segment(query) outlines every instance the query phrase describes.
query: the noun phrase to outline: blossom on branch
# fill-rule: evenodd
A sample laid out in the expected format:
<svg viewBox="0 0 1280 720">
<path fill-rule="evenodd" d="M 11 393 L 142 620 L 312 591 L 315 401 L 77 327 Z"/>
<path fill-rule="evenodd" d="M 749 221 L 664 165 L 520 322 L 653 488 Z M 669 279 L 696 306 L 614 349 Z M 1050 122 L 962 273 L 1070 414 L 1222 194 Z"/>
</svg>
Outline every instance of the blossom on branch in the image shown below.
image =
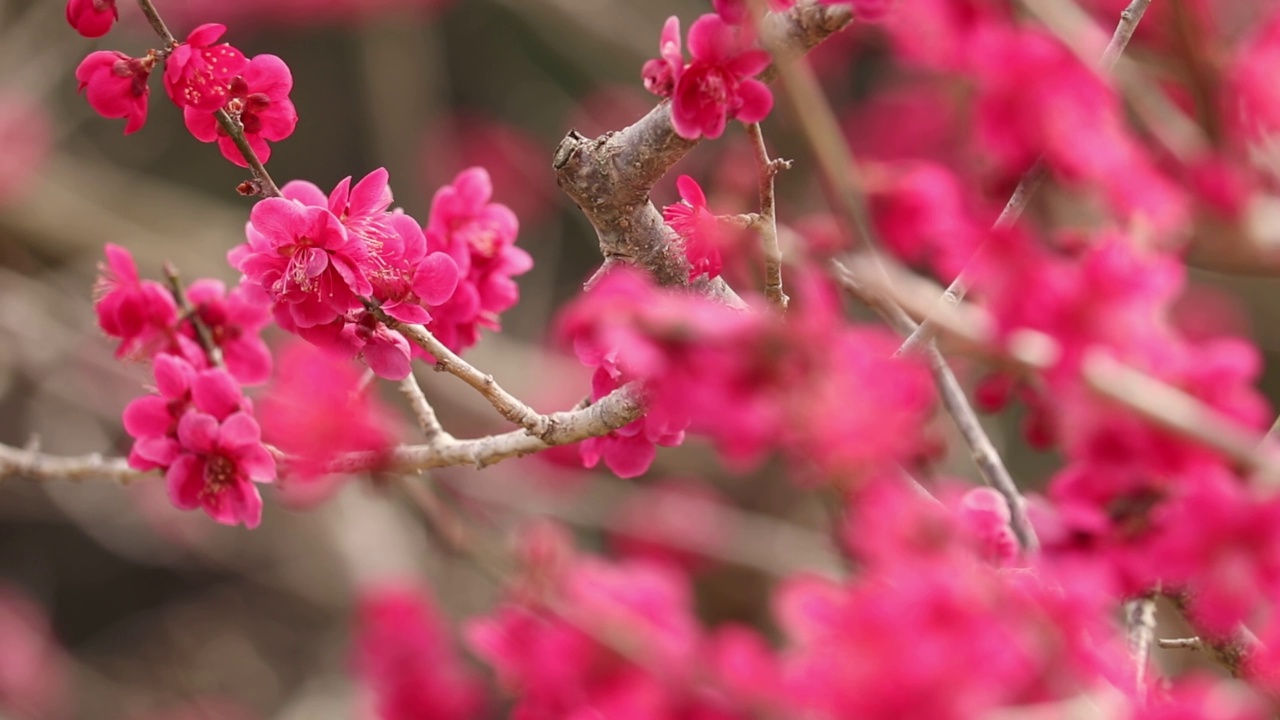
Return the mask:
<svg viewBox="0 0 1280 720">
<path fill-rule="evenodd" d="M 283 60 L 273 55 L 256 55 L 240 74 L 230 79 L 227 85 L 227 100 L 225 109 L 232 118 L 240 123 L 246 140 L 261 163 L 266 163 L 270 156 L 270 147 L 267 142 L 284 140 L 292 134 L 298 121 L 296 110 L 289 96 L 293 83 L 291 72 Z M 222 155 L 236 165 L 248 168 L 248 163 L 230 136 L 217 122 L 213 112 L 189 104 L 183 109 L 185 125 L 195 138 L 203 142 L 217 142 Z"/>
<path fill-rule="evenodd" d="M 79 91 L 84 92 L 91 107 L 105 118 L 127 118 L 124 134 L 130 134 L 140 129 L 146 123 L 149 95 L 148 79 L 155 62 L 152 54 L 142 58 L 134 58 L 115 51 L 98 51 L 90 54 L 77 67 L 75 75 L 79 85 Z"/>
<path fill-rule="evenodd" d="M 529 253 L 514 245 L 520 224 L 514 213 L 505 205 L 491 201 L 493 188 L 488 172 L 479 166 L 460 172 L 452 184 L 440 188 L 433 197 L 428 220 L 424 228 L 429 253 L 444 252 L 456 262 L 459 276 L 456 290 L 449 300 L 432 309 L 433 321 L 430 328 L 439 340 L 455 352 L 461 352 L 479 342 L 481 327 L 500 330 L 499 315 L 515 305 L 519 298 L 519 290 L 513 278 L 530 270 L 533 262 Z"/>
<path fill-rule="evenodd" d="M 195 28 L 186 39 L 171 51 L 166 61 L 164 84 L 168 96 L 180 108 L 212 113 L 225 106 L 231 98 L 230 85 L 232 79 L 244 72 L 249 62 L 242 52 L 226 43 L 213 44 L 226 32 L 226 26 L 210 22 Z"/>
<path fill-rule="evenodd" d="M 683 202 L 668 205 L 663 208 L 663 218 L 682 240 L 685 255 L 690 264 L 689 279 L 691 280 L 705 273 L 709 279 L 719 277 L 723 265 L 720 250 L 724 243 L 724 234 L 717 217 L 708 210 L 706 196 L 699 184 L 691 177 L 682 174 L 676 183 Z"/>
<path fill-rule="evenodd" d="M 78 32 L 85 37 L 94 38 L 104 36 L 111 28 L 118 19 L 118 10 L 116 6 L 116 0 L 68 0 L 66 8 L 66 17 L 69 24 Z"/>
<path fill-rule="evenodd" d="M 729 25 L 717 14 L 705 14 L 693 23 L 688 32 L 688 46 L 692 60 L 679 74 L 672 92 L 671 113 L 673 129 L 684 139 L 695 140 L 704 136 L 709 139 L 718 138 L 723 132 L 728 119 L 737 119 L 744 123 L 754 123 L 763 120 L 772 108 L 773 98 L 768 86 L 753 77 L 768 67 L 771 58 L 766 51 L 753 47 L 740 29 Z"/>
</svg>

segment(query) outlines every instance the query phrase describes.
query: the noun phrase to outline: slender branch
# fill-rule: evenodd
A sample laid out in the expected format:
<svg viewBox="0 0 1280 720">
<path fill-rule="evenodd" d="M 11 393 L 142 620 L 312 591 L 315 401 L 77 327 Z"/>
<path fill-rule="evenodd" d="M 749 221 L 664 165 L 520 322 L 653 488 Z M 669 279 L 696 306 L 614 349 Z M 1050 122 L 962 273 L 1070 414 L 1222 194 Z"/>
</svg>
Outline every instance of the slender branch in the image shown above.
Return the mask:
<svg viewBox="0 0 1280 720">
<path fill-rule="evenodd" d="M 213 338 L 212 332 L 189 302 L 178 269 L 172 264 L 166 261 L 163 266 L 163 272 L 169 285 L 169 289 L 183 317 L 189 321 L 194 329 L 199 344 L 212 365 L 216 367 L 225 367 L 222 351 Z"/>
<path fill-rule="evenodd" d="M 1189 638 L 1162 638 L 1157 640 L 1156 643 L 1159 648 L 1166 649 L 1204 650 L 1204 642 L 1198 637 L 1191 637 Z"/>
<path fill-rule="evenodd" d="M 1156 623 L 1156 607 L 1154 597 L 1149 596 L 1134 600 L 1126 604 L 1126 620 L 1129 650 L 1135 664 L 1135 692 L 1140 702 L 1145 702 L 1147 691 L 1147 676 Z"/>
<path fill-rule="evenodd" d="M 0 444 L 0 481 L 12 477 L 23 477 L 37 481 L 67 480 L 79 482 L 89 480 L 105 479 L 127 485 L 142 478 L 148 474 L 130 468 L 123 458 L 106 458 L 97 453 L 72 457 L 62 457 L 49 455 L 33 450 L 25 450 Z"/>
<path fill-rule="evenodd" d="M 661 285 L 689 285 L 717 300 L 738 308 L 745 304 L 721 278 L 710 281 L 703 277 L 689 283 L 688 261 L 674 241 L 675 236 L 648 197 L 655 183 L 698 143 L 678 137 L 671 125 L 670 103 L 665 100 L 630 126 L 593 139 L 571 130 L 558 147 L 552 163 L 559 186 L 577 204 L 597 232 L 604 259 L 643 266 Z M 802 2 L 787 12 L 768 16 L 761 29 L 767 47 L 776 51 L 775 57 L 789 57 L 805 52 L 853 21 L 852 10 L 846 5 L 830 5 Z M 767 70 L 763 79 L 773 75 Z"/>
<path fill-rule="evenodd" d="M 553 429 L 554 423 L 551 418 L 540 414 L 501 387 L 492 376 L 479 371 L 441 343 L 431 332 L 421 325 L 401 322 L 383 312 L 373 301 L 365 300 L 366 307 L 380 322 L 401 333 L 410 341 L 432 355 L 437 360 L 433 369 L 455 375 L 478 392 L 507 420 L 524 428 L 535 437 L 544 437 Z"/>
<path fill-rule="evenodd" d="M 458 440 L 444 433 L 428 443 L 398 447 L 387 453 L 361 452 L 347 454 L 336 459 L 331 466 L 333 473 L 354 473 L 372 471 L 407 472 L 444 467 L 468 465 L 481 468 L 509 458 L 531 454 L 550 447 L 568 444 L 608 434 L 639 418 L 643 411 L 638 388 L 631 384 L 618 389 L 586 408 L 547 415 L 550 428 L 542 437 L 534 437 L 524 429 L 476 439 Z M 152 474 L 131 469 L 123 458 L 106 458 L 97 453 L 75 457 L 60 457 L 12 447 L 0 444 L 0 481 L 11 478 L 24 478 L 36 481 L 104 479 L 125 484 L 147 477 Z"/>
<path fill-rule="evenodd" d="M 1047 175 L 1047 169 L 1042 157 L 1037 159 L 1031 168 L 1024 174 L 1003 210 L 993 225 L 993 230 L 1005 230 L 1017 222 Z M 1120 19 L 1110 41 L 1099 60 L 1100 69 L 1105 72 L 1111 71 L 1130 41 L 1151 0 L 1133 0 L 1121 14 Z M 983 243 L 969 262 L 946 289 L 942 296 L 941 303 L 955 306 L 963 299 L 969 289 L 973 266 L 983 254 L 988 244 Z M 930 316 L 926 316 L 917 331 L 912 333 L 901 345 L 899 353 L 911 352 L 921 344 L 928 341 L 938 332 Z"/>
<path fill-rule="evenodd" d="M 931 372 L 944 407 L 952 418 L 962 438 L 969 447 L 971 456 L 985 484 L 1000 492 L 1011 512 L 1010 526 L 1025 553 L 1034 553 L 1039 547 L 1038 539 L 1027 513 L 1027 504 L 991 440 L 983 428 L 962 387 L 939 350 L 930 344 L 925 350 Z M 846 267 L 838 261 L 832 261 L 832 267 L 842 287 L 874 309 L 901 335 L 910 335 L 917 327 L 916 322 L 898 305 L 885 297 L 870 292 L 856 281 Z"/>
<path fill-rule="evenodd" d="M 1110 357 L 1100 350 L 1089 353 L 1083 362 L 1081 371 L 1084 381 L 1095 392 L 1136 413 L 1152 423 L 1217 451 L 1254 473 L 1261 486 L 1273 489 L 1280 487 L 1280 457 L 1262 437 L 1189 394 Z M 1056 363 L 1058 344 L 1052 337 L 1034 330 L 1020 330 L 1001 348 L 992 343 L 992 322 L 984 312 L 965 304 L 938 308 L 936 286 L 913 275 L 895 264 L 886 264 L 879 259 L 857 258 L 848 263 L 850 277 L 872 293 L 882 295 L 914 315 L 932 317 L 941 332 L 981 352 L 1034 371 L 1043 371 Z"/>
<path fill-rule="evenodd" d="M 442 436 L 447 436 L 433 408 L 427 399 L 415 376 L 412 373 L 401 382 L 399 387 L 408 400 L 426 440 L 429 443 Z"/>
<path fill-rule="evenodd" d="M 761 237 L 766 276 L 765 287 L 766 298 L 779 310 L 785 311 L 790 300 L 783 290 L 782 271 L 782 253 L 779 245 L 776 216 L 774 180 L 779 170 L 791 168 L 791 160 L 770 160 L 760 125 L 754 122 L 745 126 L 751 140 L 759 174 L 760 211 L 756 226 Z"/>
<path fill-rule="evenodd" d="M 231 139 L 249 166 L 254 179 L 249 189 L 241 189 L 242 194 L 270 197 L 278 197 L 282 194 L 245 136 L 243 125 L 222 108 L 213 113 L 216 120 L 222 129 Z M 180 44 L 162 19 L 152 0 L 138 0 L 139 7 L 156 33 L 164 43 L 166 52 Z"/>
</svg>

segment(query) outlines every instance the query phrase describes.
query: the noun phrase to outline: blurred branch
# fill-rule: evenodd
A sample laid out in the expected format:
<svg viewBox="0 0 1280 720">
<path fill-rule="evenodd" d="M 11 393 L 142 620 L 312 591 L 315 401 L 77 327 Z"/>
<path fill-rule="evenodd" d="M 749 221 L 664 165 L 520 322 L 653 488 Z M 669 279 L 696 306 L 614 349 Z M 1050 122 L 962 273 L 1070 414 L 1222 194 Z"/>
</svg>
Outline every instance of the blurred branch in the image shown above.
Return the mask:
<svg viewBox="0 0 1280 720">
<path fill-rule="evenodd" d="M 976 467 L 986 484 L 1000 492 L 1011 512 L 1010 526 L 1024 551 L 1032 554 L 1040 545 L 1027 513 L 1027 504 L 996 449 L 981 424 L 957 378 L 936 346 L 931 343 L 924 346 L 931 373 L 944 407 L 952 418 L 962 438 L 968 446 Z M 842 287 L 876 311 L 901 335 L 908 336 L 918 328 L 917 324 L 901 307 L 887 298 L 869 291 L 855 279 L 846 267 L 838 261 L 832 261 L 832 267 Z"/>
<path fill-rule="evenodd" d="M 1003 210 L 993 225 L 993 230 L 1001 230 L 1013 226 L 1021 216 L 1048 173 L 1042 157 L 1038 158 L 1030 169 L 1024 174 Z M 1130 41 L 1151 0 L 1133 0 L 1123 12 L 1110 41 L 1103 52 L 1099 65 L 1104 72 L 1112 70 Z M 963 299 L 969 288 L 973 266 L 986 247 L 985 242 L 941 295 L 941 303 L 955 305 Z M 933 337 L 938 332 L 930 317 L 926 316 L 917 330 L 907 337 L 900 349 L 900 353 L 910 352 Z M 1042 3 L 1031 0 L 1023 1 L 1034 12 Z"/>
<path fill-rule="evenodd" d="M 1156 607 L 1154 597 L 1148 596 L 1128 602 L 1125 608 L 1129 650 L 1134 662 L 1135 670 L 1134 682 L 1136 695 L 1140 702 L 1145 702 L 1146 696 L 1147 676 L 1156 623 Z"/>
<path fill-rule="evenodd" d="M 1262 485 L 1274 488 L 1280 481 L 1280 458 L 1262 437 L 1185 392 L 1108 356 L 1100 350 L 1088 353 L 1081 367 L 1082 379 L 1094 392 L 1132 411 L 1154 424 L 1219 452 L 1257 474 Z M 1047 370 L 1057 361 L 1058 344 L 1052 337 L 1034 330 L 1018 330 L 1002 348 L 994 345 L 991 319 L 979 309 L 963 304 L 940 308 L 936 301 L 936 285 L 910 273 L 898 265 L 859 255 L 848 263 L 851 278 L 872 293 L 882 295 L 917 317 L 929 315 L 942 333 L 983 353 L 1035 371 Z"/>
<path fill-rule="evenodd" d="M 645 268 L 662 285 L 688 285 L 688 263 L 662 217 L 648 197 L 653 185 L 679 160 L 698 143 L 678 137 L 671 125 L 670 103 L 665 100 L 631 126 L 592 140 L 572 130 L 561 142 L 552 161 L 559 187 L 576 203 L 597 231 L 604 260 L 620 260 Z M 821 5 L 805 2 L 783 14 L 771 14 L 765 21 L 762 32 L 766 47 L 794 54 L 806 51 L 853 21 L 850 7 Z M 730 306 L 743 306 L 743 302 L 721 278 L 709 281 L 705 277 L 691 283 L 695 288 Z"/>
</svg>

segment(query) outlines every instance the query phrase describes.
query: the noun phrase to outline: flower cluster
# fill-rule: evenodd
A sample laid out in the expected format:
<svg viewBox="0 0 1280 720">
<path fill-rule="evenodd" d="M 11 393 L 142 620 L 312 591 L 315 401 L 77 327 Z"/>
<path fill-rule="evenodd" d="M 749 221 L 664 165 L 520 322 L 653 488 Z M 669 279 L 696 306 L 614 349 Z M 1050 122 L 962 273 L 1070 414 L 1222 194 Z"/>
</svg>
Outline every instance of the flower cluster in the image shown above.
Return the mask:
<svg viewBox="0 0 1280 720">
<path fill-rule="evenodd" d="M 653 459 L 653 444 L 675 444 L 684 429 L 709 437 L 732 465 L 749 467 L 774 447 L 785 450 L 828 477 L 857 476 L 896 461 L 910 461 L 932 409 L 930 380 L 922 367 L 911 360 L 893 360 L 893 339 L 876 330 L 846 326 L 830 305 L 829 289 L 813 277 L 804 318 L 786 322 L 769 313 L 741 312 L 688 293 L 658 289 L 633 272 L 612 271 L 579 300 L 569 305 L 560 319 L 559 333 L 571 342 L 581 363 L 594 368 L 593 400 L 629 381 L 645 383 L 647 415 L 621 431 L 583 445 L 584 460 L 591 466 L 599 452 L 614 471 L 625 476 L 641 474 Z M 857 405 L 844 400 L 855 394 L 862 399 Z M 600 445 L 613 451 L 600 453 Z"/>
<path fill-rule="evenodd" d="M 243 396 L 237 382 L 222 368 L 198 370 L 178 356 L 158 354 L 154 361 L 156 394 L 133 400 L 124 411 L 125 430 L 136 439 L 128 460 L 131 466 L 139 470 L 163 469 L 171 502 L 184 510 L 202 508 L 214 521 L 230 525 L 242 523 L 253 529 L 261 522 L 262 500 L 255 484 L 274 480 L 276 473 L 275 460 L 262 443 L 259 425 L 253 416 L 251 403 Z"/>
<path fill-rule="evenodd" d="M 514 244 L 518 221 L 506 206 L 489 202 L 493 190 L 483 168 L 470 168 L 438 193 L 425 229 L 403 211 L 390 209 L 393 198 L 386 170 L 379 168 L 354 184 L 345 178 L 327 196 L 314 184 L 299 180 L 284 185 L 281 198 L 265 198 L 253 208 L 246 231 L 247 243 L 230 251 L 228 260 L 269 297 L 278 324 L 315 344 L 360 357 L 378 376 L 399 381 L 409 374 L 412 357 L 426 355 L 421 349 L 411 348 L 404 336 L 381 323 L 365 302 L 375 302 L 380 311 L 400 322 L 426 325 L 447 347 L 460 351 L 478 342 L 480 327 L 498 328 L 498 315 L 518 301 L 518 289 L 512 278 L 532 267 L 530 256 Z"/>
<path fill-rule="evenodd" d="M 149 77 L 158 64 L 164 63 L 163 86 L 170 100 L 183 111 L 185 123 L 192 135 L 203 142 L 216 142 L 224 157 L 243 168 L 250 165 L 223 122 L 236 126 L 258 159 L 265 163 L 271 153 L 267 141 L 279 141 L 291 136 L 299 117 L 289 96 L 293 80 L 288 66 L 275 55 L 260 55 L 250 59 L 232 45 L 217 42 L 227 29 L 221 24 L 203 24 L 193 30 L 184 41 L 163 50 L 152 50 L 142 57 L 133 57 L 117 51 L 97 51 L 88 55 L 75 71 L 80 91 L 85 93 L 90 106 L 105 118 L 126 118 L 125 135 L 138 131 L 146 122 L 150 94 Z M 69 23 L 85 37 L 105 36 L 118 16 L 115 0 L 68 0 L 66 12 Z M 216 113 L 226 113 L 223 119 L 216 118 Z"/>
<path fill-rule="evenodd" d="M 265 299 L 252 287 L 241 286 L 228 293 L 221 282 L 201 279 L 187 288 L 183 301 L 189 313 L 181 313 L 172 293 L 155 281 L 140 279 L 132 256 L 124 248 L 108 244 L 95 306 L 102 331 L 120 341 L 117 357 L 153 362 L 156 394 L 134 400 L 124 411 L 125 430 L 135 439 L 129 458 L 130 465 L 139 470 L 163 469 L 172 503 L 183 509 L 202 508 L 219 523 L 258 525 L 263 504 L 254 482 L 268 482 L 275 478 L 275 462 L 262 443 L 250 402 L 243 396 L 241 385 L 265 383 L 271 372 L 271 355 L 258 334 L 269 320 Z M 225 362 L 225 368 L 213 366 L 201 342 L 210 342 Z"/>
<path fill-rule="evenodd" d="M 762 121 L 772 109 L 773 97 L 767 86 L 755 78 L 771 61 L 768 53 L 751 45 L 749 37 L 742 28 L 731 26 L 720 14 L 705 14 L 692 24 L 687 35 L 691 61 L 686 64 L 683 55 L 678 17 L 670 17 L 661 33 L 659 57 L 648 61 L 642 70 L 645 87 L 656 95 L 671 98 L 672 127 L 682 137 L 693 141 L 701 137 L 713 139 L 721 136 L 729 119 L 737 119 L 747 124 Z"/>
</svg>

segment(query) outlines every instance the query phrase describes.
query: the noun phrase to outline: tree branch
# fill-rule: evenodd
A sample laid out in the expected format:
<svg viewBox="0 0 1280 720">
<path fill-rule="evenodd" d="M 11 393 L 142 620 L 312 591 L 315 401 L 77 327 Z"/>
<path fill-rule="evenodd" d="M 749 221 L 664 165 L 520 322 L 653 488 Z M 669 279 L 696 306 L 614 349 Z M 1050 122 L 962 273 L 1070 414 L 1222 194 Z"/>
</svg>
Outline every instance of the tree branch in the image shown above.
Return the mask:
<svg viewBox="0 0 1280 720">
<path fill-rule="evenodd" d="M 933 378 L 944 407 L 952 418 L 962 438 L 969 447 L 971 456 L 985 483 L 1000 492 L 1011 512 L 1010 526 L 1024 551 L 1033 554 L 1039 547 L 1038 539 L 1027 513 L 1027 504 L 1025 500 L 979 420 L 957 378 L 936 346 L 931 344 L 926 347 L 926 355 Z M 910 335 L 917 327 L 916 322 L 899 306 L 887 298 L 869 291 L 855 280 L 847 268 L 838 261 L 832 261 L 832 267 L 842 287 L 874 309 L 902 336 Z"/>
<path fill-rule="evenodd" d="M 1016 223 L 1043 182 L 1048 172 L 1042 158 L 1038 158 L 1031 168 L 1024 174 L 1003 210 L 993 225 L 993 230 L 1006 229 Z M 1151 0 L 1133 0 L 1122 13 L 1118 24 L 1098 64 L 1103 72 L 1111 72 L 1131 39 Z M 941 302 L 948 305 L 956 305 L 963 299 L 970 286 L 973 265 L 982 255 L 986 247 L 985 243 L 979 247 L 974 256 L 942 294 Z M 901 346 L 899 353 L 911 352 L 921 344 L 931 339 L 938 332 L 930 317 L 926 316 L 917 331 L 908 336 Z"/>
<path fill-rule="evenodd" d="M 672 129 L 669 102 L 664 101 L 635 123 L 621 130 L 591 140 L 576 131 L 570 131 L 557 148 L 552 165 L 560 188 L 577 204 L 597 232 L 602 253 L 606 261 L 622 261 L 645 268 L 660 285 L 689 285 L 715 299 L 735 307 L 745 306 L 738 296 L 722 279 L 708 280 L 704 277 L 690 283 L 688 262 L 649 196 L 654 184 L 698 142 L 681 138 Z M 786 57 L 801 54 L 852 22 L 852 11 L 846 6 L 802 2 L 788 12 L 767 16 L 762 31 L 766 47 L 777 50 L 776 56 Z M 761 77 L 771 78 L 774 72 L 767 70 Z"/>
<path fill-rule="evenodd" d="M 757 122 L 746 126 L 748 135 L 751 139 L 759 176 L 760 212 L 754 224 L 761 238 L 765 269 L 765 294 L 770 303 L 783 312 L 787 309 L 789 299 L 783 290 L 782 271 L 782 257 L 777 230 L 774 180 L 779 170 L 791 167 L 791 160 L 771 160 L 768 155 L 761 127 Z"/>
</svg>

